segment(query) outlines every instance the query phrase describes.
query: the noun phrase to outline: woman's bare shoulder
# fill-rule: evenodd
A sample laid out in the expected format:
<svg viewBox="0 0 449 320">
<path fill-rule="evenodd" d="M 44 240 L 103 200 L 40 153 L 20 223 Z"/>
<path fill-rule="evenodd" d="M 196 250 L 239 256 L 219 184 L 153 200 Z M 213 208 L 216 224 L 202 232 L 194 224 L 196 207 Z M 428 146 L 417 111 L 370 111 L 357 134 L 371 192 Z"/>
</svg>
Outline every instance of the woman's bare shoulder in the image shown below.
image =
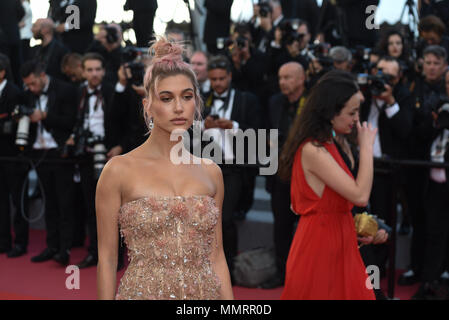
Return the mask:
<svg viewBox="0 0 449 320">
<path fill-rule="evenodd" d="M 118 155 L 120 156 L 115 156 L 109 160 L 108 161 L 105 165 L 102 172 L 102 176 L 107 176 L 109 179 L 114 178 L 119 178 L 124 175 L 126 175 L 126 171 L 130 164 L 131 159 L 125 155 Z"/>
<path fill-rule="evenodd" d="M 327 149 L 321 144 L 316 143 L 318 142 L 309 141 L 305 143 L 302 150 L 302 155 L 307 156 L 305 157 L 314 156 L 321 156 L 328 153 Z"/>
<path fill-rule="evenodd" d="M 209 159 L 205 158 L 197 158 L 201 160 L 201 166 L 207 171 L 208 175 L 214 179 L 214 180 L 221 177 L 222 179 L 222 173 L 221 169 L 216 163 Z"/>
</svg>

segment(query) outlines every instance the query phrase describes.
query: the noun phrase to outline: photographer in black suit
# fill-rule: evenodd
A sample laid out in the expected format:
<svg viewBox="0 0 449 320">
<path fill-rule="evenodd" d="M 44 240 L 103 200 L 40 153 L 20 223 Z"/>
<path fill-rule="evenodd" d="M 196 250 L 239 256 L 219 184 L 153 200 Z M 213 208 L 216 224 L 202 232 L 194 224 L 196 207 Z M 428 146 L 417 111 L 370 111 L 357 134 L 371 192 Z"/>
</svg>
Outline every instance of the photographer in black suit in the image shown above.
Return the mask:
<svg viewBox="0 0 449 320">
<path fill-rule="evenodd" d="M 244 131 L 247 129 L 257 129 L 261 127 L 260 113 L 260 109 L 257 97 L 250 93 L 240 91 L 231 87 L 232 77 L 230 61 L 224 56 L 217 56 L 209 60 L 208 69 L 208 74 L 212 89 L 210 95 L 207 97 L 203 114 L 205 134 L 209 134 L 213 137 L 220 135 L 221 137 L 225 136 L 224 130 L 229 129 L 240 129 Z M 221 167 L 223 174 L 225 194 L 223 202 L 222 224 L 223 230 L 223 242 L 224 250 L 227 262 L 232 275 L 233 265 L 233 259 L 237 255 L 238 235 L 237 228 L 234 218 L 234 214 L 238 208 L 239 203 L 243 197 L 248 196 L 245 193 L 254 178 L 254 174 L 251 170 L 235 165 L 235 150 L 229 150 L 223 144 L 221 140 L 216 141 L 214 137 L 214 142 L 220 145 L 222 152 L 222 162 Z M 233 164 L 225 164 L 225 160 L 232 161 Z M 245 145 L 245 155 L 247 152 L 247 145 Z M 246 161 L 249 159 L 245 156 Z"/>
<path fill-rule="evenodd" d="M 82 56 L 76 53 L 69 53 L 64 56 L 61 63 L 61 70 L 64 75 L 68 81 L 74 86 L 78 88 L 82 83 L 84 81 L 82 65 Z"/>
<path fill-rule="evenodd" d="M 75 104 L 75 92 L 72 86 L 45 74 L 45 68 L 40 62 L 33 60 L 27 62 L 22 66 L 21 75 L 24 83 L 28 88 L 24 95 L 24 103 L 32 112 L 29 116 L 31 122 L 28 149 L 26 154 L 38 164 L 36 168 L 39 179 L 42 183 L 45 195 L 45 218 L 47 234 L 46 240 L 47 248 L 30 260 L 33 262 L 41 262 L 53 259 L 64 265 L 68 264 L 70 256 L 70 249 L 72 244 L 73 214 L 73 165 L 61 163 L 65 142 L 70 134 L 75 122 L 76 109 Z M 57 162 L 47 162 L 42 160 L 52 160 Z"/>
<path fill-rule="evenodd" d="M 244 24 L 237 24 L 235 28 L 227 48 L 228 54 L 231 58 L 232 64 L 232 83 L 235 88 L 244 91 L 248 91 L 254 94 L 260 98 L 263 92 L 264 80 L 267 62 L 264 54 L 257 49 L 253 47 L 252 42 L 251 33 L 248 25 Z"/>
<path fill-rule="evenodd" d="M 87 216 L 89 243 L 88 254 L 84 260 L 78 264 L 79 269 L 96 265 L 98 259 L 97 238 L 95 206 L 95 196 L 96 184 L 102 169 L 107 160 L 123 152 L 123 147 L 118 145 L 119 135 L 117 124 L 120 120 L 114 112 L 112 101 L 114 91 L 113 87 L 103 81 L 105 73 L 103 57 L 95 53 L 88 53 L 83 58 L 82 64 L 84 77 L 87 82 L 79 88 L 76 100 L 78 107 L 75 128 L 67 141 L 67 145 L 74 146 L 74 155 L 80 159 L 79 168 Z"/>
<path fill-rule="evenodd" d="M 429 128 L 432 128 L 432 109 L 438 104 L 440 97 L 445 95 L 446 91 L 446 87 L 444 79 L 444 75 L 447 69 L 447 54 L 445 49 L 440 46 L 431 45 L 425 48 L 423 54 L 424 61 L 423 66 L 423 77 L 418 77 L 414 88 L 415 104 L 413 120 L 413 128 L 412 133 L 407 145 L 408 149 L 408 154 L 407 158 L 425 161 L 429 156 L 427 150 L 428 142 L 423 132 L 427 132 Z M 412 285 L 421 281 L 424 259 L 425 228 L 424 197 L 425 190 L 424 186 L 428 176 L 428 170 L 424 168 L 410 168 L 405 189 L 413 230 L 410 252 L 411 262 L 407 271 L 398 278 L 398 285 Z"/>
<path fill-rule="evenodd" d="M 148 47 L 150 41 L 153 37 L 153 26 L 154 18 L 158 5 L 157 0 L 127 0 L 124 6 L 124 10 L 133 10 L 133 28 L 135 32 L 136 36 L 137 44 L 136 42 L 137 47 Z"/>
<path fill-rule="evenodd" d="M 119 131 L 121 132 L 118 143 L 123 147 L 123 153 L 126 153 L 142 144 L 146 139 L 146 134 L 148 130 L 142 111 L 143 110 L 142 99 L 146 97 L 145 89 L 143 91 L 143 78 L 139 79 L 139 82 L 133 83 L 137 79 L 133 79 L 132 72 L 128 66 L 128 64 L 124 64 L 120 68 L 118 72 L 119 81 L 116 85 L 113 100 L 113 108 L 118 118 L 122 119 L 118 125 L 120 126 Z"/>
<path fill-rule="evenodd" d="M 19 24 L 25 14 L 22 4 L 20 0 L 2 0 L 0 3 L 0 53 L 2 53 L 9 57 L 11 61 L 12 75 L 16 77 L 19 74 L 20 66 L 22 62 L 22 55 Z M 11 78 L 16 84 L 21 85 L 20 78 Z"/>
<path fill-rule="evenodd" d="M 424 215 L 425 219 L 424 244 L 424 256 L 422 270 L 422 282 L 420 287 L 411 299 L 424 300 L 437 300 L 448 299 L 447 292 L 447 286 L 443 283 L 441 275 L 445 269 L 445 258 L 447 257 L 448 249 L 449 215 L 449 170 L 442 168 L 426 168 L 426 178 L 424 182 Z M 422 121 L 428 125 L 421 127 L 420 133 L 426 142 L 425 151 L 428 154 L 426 160 L 436 162 L 449 162 L 449 99 L 447 95 L 449 92 L 449 72 L 446 72 L 445 78 L 446 86 L 446 95 L 439 98 L 432 106 L 431 112 L 424 117 L 422 117 Z"/>
<path fill-rule="evenodd" d="M 26 253 L 28 242 L 28 223 L 22 214 L 21 190 L 28 170 L 28 165 L 20 162 L 14 163 L 0 161 L 0 253 L 7 253 L 7 257 L 18 257 Z M 0 153 L 0 157 L 13 157 L 19 155 L 19 149 L 15 143 L 17 128 L 16 122 L 12 116 L 15 107 L 19 101 L 20 91 L 10 79 L 9 75 L 10 71 L 9 58 L 0 53 Z M 16 209 L 13 221 L 14 235 L 16 236 L 12 242 L 11 228 L 10 209 L 10 195 Z M 23 213 L 28 212 L 28 207 L 25 200 Z"/>
<path fill-rule="evenodd" d="M 216 54 L 220 51 L 217 47 L 217 38 L 225 38 L 229 37 L 229 34 L 231 19 L 230 17 L 233 0 L 223 0 L 219 1 L 213 0 L 205 0 L 204 6 L 207 10 L 207 15 L 204 30 L 204 35 L 203 40 L 207 47 L 207 51 L 211 54 Z"/>
<path fill-rule="evenodd" d="M 70 52 L 59 40 L 54 37 L 54 22 L 50 19 L 38 19 L 32 26 L 33 37 L 37 40 L 41 40 L 42 44 L 32 48 L 32 56 L 36 57 L 46 68 L 45 71 L 49 76 L 55 77 L 61 80 L 65 80 L 61 70 L 61 64 L 64 56 Z"/>
<path fill-rule="evenodd" d="M 281 0 L 282 10 L 284 14 L 287 19 L 298 19 L 307 20 L 310 25 L 310 31 L 313 37 L 316 34 L 318 21 L 319 19 L 320 9 L 317 4 L 316 0 Z"/>
<path fill-rule="evenodd" d="M 93 40 L 93 27 L 95 23 L 95 19 L 97 10 L 97 0 L 69 0 L 60 2 L 60 24 L 56 27 L 56 31 L 61 35 L 63 43 L 73 52 L 76 52 L 80 54 L 84 54 L 87 48 Z M 79 9 L 79 29 L 73 28 L 67 22 L 71 22 L 69 18 L 72 13 L 66 13 L 66 8 L 71 5 L 77 6 Z"/>
<path fill-rule="evenodd" d="M 370 91 L 364 92 L 365 100 L 361 107 L 360 115 L 361 121 L 368 121 L 373 127 L 378 128 L 374 145 L 374 157 L 380 158 L 384 157 L 400 159 L 407 158 L 407 151 L 406 144 L 411 134 L 413 118 L 413 97 L 407 88 L 400 83 L 401 71 L 399 63 L 395 58 L 387 57 L 382 57 L 377 64 L 378 76 L 379 81 L 373 81 L 369 86 Z M 371 212 L 386 221 L 387 225 L 392 223 L 388 215 L 391 207 L 390 198 L 392 191 L 391 182 L 388 176 L 374 173 L 373 187 L 370 198 L 370 204 Z M 365 257 L 365 261 L 367 265 L 377 265 L 380 269 L 382 273 L 385 272 L 385 265 L 388 253 L 386 245 L 380 245 L 375 247 L 371 257 Z M 401 180 L 405 180 L 405 172 L 400 172 Z"/>
<path fill-rule="evenodd" d="M 104 58 L 105 75 L 103 80 L 113 87 L 118 81 L 117 73 L 122 63 L 123 48 L 122 45 L 122 30 L 120 26 L 116 24 L 109 24 L 105 25 L 101 25 L 98 33 L 95 37 L 95 40 L 91 43 L 86 52 L 92 52 L 100 54 Z"/>
</svg>

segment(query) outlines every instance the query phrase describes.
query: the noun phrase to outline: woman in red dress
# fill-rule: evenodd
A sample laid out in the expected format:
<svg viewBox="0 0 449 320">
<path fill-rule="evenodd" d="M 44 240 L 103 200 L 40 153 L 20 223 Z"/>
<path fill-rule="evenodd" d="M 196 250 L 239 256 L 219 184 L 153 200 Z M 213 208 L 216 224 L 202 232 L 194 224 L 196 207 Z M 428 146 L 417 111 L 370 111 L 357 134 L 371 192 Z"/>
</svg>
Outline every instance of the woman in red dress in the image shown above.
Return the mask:
<svg viewBox="0 0 449 320">
<path fill-rule="evenodd" d="M 351 210 L 354 205 L 363 206 L 367 204 L 371 190 L 373 177 L 373 147 L 376 130 L 366 123 L 360 124 L 359 119 L 360 104 L 364 99 L 355 81 L 348 78 L 348 74 L 341 71 L 332 71 L 327 74 L 315 85 L 301 114 L 294 123 L 280 158 L 280 176 L 285 179 L 291 178 L 291 209 L 301 217 L 287 260 L 285 285 L 281 299 L 358 300 L 374 300 L 375 298 L 364 264 L 359 253 L 355 228 Z M 358 175 L 355 179 L 341 157 L 332 139 L 333 135 L 350 133 L 353 126 L 357 126 L 360 155 Z"/>
</svg>

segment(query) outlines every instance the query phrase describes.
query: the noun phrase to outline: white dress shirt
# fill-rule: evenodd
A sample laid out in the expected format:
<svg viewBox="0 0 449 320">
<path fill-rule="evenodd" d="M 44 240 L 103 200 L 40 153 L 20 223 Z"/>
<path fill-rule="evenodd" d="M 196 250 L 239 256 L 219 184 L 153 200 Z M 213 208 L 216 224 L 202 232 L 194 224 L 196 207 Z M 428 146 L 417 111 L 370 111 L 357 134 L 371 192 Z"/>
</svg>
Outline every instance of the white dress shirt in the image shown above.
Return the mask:
<svg viewBox="0 0 449 320">
<path fill-rule="evenodd" d="M 103 101 L 100 99 L 97 103 L 97 96 L 92 94 L 89 98 L 89 112 L 87 116 L 84 120 L 84 124 L 85 128 L 91 132 L 93 136 L 105 137 L 104 120 Z M 87 90 L 88 94 L 93 93 L 95 89 L 91 89 L 88 85 Z M 96 89 L 101 90 L 101 85 Z"/>
<path fill-rule="evenodd" d="M 374 128 L 378 128 L 378 122 L 379 116 L 385 101 L 378 99 L 373 99 L 370 108 L 370 112 L 368 117 L 368 121 L 372 126 Z M 379 131 L 377 131 L 373 148 L 373 153 L 374 157 L 381 157 L 382 153 L 379 135 Z M 401 110 L 397 102 L 392 106 L 385 109 L 386 116 L 390 119 L 398 112 Z M 376 104 L 377 101 L 377 106 Z"/>
<path fill-rule="evenodd" d="M 433 162 L 437 162 L 444 163 L 444 156 L 447 147 L 449 143 L 449 130 L 444 129 L 442 133 L 433 141 L 431 149 L 431 159 Z M 444 183 L 447 181 L 446 172 L 446 168 L 431 168 L 430 173 L 430 178 L 434 181 L 438 183 Z"/>
<path fill-rule="evenodd" d="M 43 125 L 41 120 L 38 122 L 37 135 L 36 140 L 33 146 L 33 149 L 40 150 L 44 150 L 57 148 L 58 146 L 51 133 L 46 130 Z M 48 95 L 41 93 L 36 103 L 36 108 L 44 112 L 48 112 Z M 48 75 L 48 81 L 42 92 L 47 92 L 49 87 L 50 82 L 50 78 Z"/>
<path fill-rule="evenodd" d="M 22 20 L 23 21 L 25 25 L 21 28 L 20 29 L 20 38 L 23 39 L 29 39 L 33 38 L 32 27 L 32 14 L 31 5 L 27 1 L 23 1 L 22 4 L 23 7 L 25 12 L 25 15 Z"/>
<path fill-rule="evenodd" d="M 204 130 L 204 135 L 209 138 L 209 137 L 213 137 L 215 142 L 218 143 L 221 141 L 220 147 L 223 153 L 225 161 L 232 161 L 234 158 L 233 149 L 231 148 L 233 135 L 228 133 L 235 133 L 239 127 L 238 122 L 232 121 L 233 125 L 233 129 L 227 130 L 219 128 L 212 128 Z M 233 105 L 235 94 L 235 90 L 231 89 L 219 95 L 215 93 L 214 94 L 226 100 L 228 94 L 230 94 L 227 109 L 223 108 L 225 102 L 217 99 L 212 103 L 210 115 L 214 115 L 215 114 L 224 119 L 231 120 Z M 204 127 L 204 121 L 203 123 L 203 129 Z"/>
<path fill-rule="evenodd" d="M 0 84 L 0 97 L 2 96 L 3 92 L 4 89 L 7 83 L 7 81 L 5 78 Z"/>
</svg>

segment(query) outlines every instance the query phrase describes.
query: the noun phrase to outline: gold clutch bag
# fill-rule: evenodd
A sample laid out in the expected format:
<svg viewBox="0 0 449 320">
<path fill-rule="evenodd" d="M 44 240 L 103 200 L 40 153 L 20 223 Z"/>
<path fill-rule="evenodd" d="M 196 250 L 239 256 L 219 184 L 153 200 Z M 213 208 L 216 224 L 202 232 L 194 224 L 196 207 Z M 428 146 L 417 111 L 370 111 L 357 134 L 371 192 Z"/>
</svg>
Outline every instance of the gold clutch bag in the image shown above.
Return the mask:
<svg viewBox="0 0 449 320">
<path fill-rule="evenodd" d="M 358 236 L 366 237 L 370 236 L 374 237 L 377 233 L 378 229 L 378 224 L 374 217 L 364 212 L 365 213 L 360 213 L 355 215 L 354 218 L 356 231 Z"/>
</svg>

